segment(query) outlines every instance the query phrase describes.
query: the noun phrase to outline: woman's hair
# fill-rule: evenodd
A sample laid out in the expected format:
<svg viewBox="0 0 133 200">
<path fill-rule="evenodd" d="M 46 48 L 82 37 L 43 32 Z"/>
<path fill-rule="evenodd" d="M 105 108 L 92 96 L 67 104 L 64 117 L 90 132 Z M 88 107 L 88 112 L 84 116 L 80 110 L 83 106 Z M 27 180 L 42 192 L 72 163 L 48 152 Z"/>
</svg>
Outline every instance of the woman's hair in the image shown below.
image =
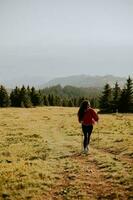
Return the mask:
<svg viewBox="0 0 133 200">
<path fill-rule="evenodd" d="M 84 116 L 84 113 L 86 109 L 90 106 L 90 102 L 88 100 L 84 100 L 81 104 L 78 112 L 78 116 L 79 122 L 81 122 Z"/>
</svg>

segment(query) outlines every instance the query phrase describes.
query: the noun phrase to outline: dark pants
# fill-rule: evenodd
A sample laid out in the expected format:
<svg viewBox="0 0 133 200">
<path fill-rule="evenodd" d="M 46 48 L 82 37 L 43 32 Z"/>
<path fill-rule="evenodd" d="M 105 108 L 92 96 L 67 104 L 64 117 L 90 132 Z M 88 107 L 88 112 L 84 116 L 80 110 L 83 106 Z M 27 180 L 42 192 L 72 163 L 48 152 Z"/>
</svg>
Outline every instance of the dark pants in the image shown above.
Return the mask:
<svg viewBox="0 0 133 200">
<path fill-rule="evenodd" d="M 88 147 L 90 141 L 90 137 L 93 129 L 93 125 L 89 125 L 85 126 L 86 125 L 82 125 L 82 129 L 84 136 L 84 142 L 83 140 L 84 149 Z"/>
</svg>

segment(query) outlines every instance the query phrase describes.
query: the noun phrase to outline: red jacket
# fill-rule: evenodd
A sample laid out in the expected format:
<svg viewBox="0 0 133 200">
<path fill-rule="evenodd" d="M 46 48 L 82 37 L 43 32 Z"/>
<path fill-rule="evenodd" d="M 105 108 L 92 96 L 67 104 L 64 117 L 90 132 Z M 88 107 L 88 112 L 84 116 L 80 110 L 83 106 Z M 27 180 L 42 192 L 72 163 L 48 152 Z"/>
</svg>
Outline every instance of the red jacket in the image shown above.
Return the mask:
<svg viewBox="0 0 133 200">
<path fill-rule="evenodd" d="M 95 121 L 99 121 L 97 120 L 99 119 L 97 113 L 91 108 L 89 108 L 85 111 L 83 119 L 81 123 L 84 125 L 91 125 L 95 123 Z"/>
</svg>

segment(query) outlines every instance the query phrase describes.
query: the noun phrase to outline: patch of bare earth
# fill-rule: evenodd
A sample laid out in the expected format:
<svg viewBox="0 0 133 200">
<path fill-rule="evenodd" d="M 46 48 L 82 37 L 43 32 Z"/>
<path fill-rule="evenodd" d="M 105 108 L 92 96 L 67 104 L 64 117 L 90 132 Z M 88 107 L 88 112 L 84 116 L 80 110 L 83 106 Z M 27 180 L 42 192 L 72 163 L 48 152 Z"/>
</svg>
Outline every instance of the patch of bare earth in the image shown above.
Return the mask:
<svg viewBox="0 0 133 200">
<path fill-rule="evenodd" d="M 119 199 L 123 200 L 124 199 L 126 200 L 128 196 L 128 192 L 124 191 L 123 193 L 123 187 L 119 185 L 114 184 L 112 180 L 108 180 L 105 175 L 99 168 L 96 163 L 94 157 L 93 159 L 93 155 L 86 155 L 73 153 L 68 159 L 67 157 L 66 163 L 69 163 L 70 160 L 73 163 L 73 167 L 68 165 L 67 164 L 63 166 L 62 170 L 59 171 L 58 174 L 59 179 L 56 182 L 56 183 L 47 197 L 49 199 L 57 200 L 82 199 L 86 200 L 93 199 Z M 74 166 L 78 166 L 77 168 L 75 167 Z"/>
</svg>

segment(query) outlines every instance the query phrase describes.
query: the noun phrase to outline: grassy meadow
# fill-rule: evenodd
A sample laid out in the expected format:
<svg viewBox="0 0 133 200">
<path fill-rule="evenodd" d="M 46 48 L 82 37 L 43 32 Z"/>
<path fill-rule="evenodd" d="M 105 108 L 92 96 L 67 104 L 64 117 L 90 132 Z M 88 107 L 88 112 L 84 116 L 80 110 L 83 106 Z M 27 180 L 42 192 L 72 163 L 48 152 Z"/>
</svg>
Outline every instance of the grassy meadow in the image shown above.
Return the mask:
<svg viewBox="0 0 133 200">
<path fill-rule="evenodd" d="M 77 119 L 77 108 L 47 107 L 39 107 L 37 108 L 31 108 L 27 109 L 23 108 L 8 108 L 0 109 L 0 200 L 11 200 L 94 200 L 92 199 L 103 200 L 107 199 L 111 200 L 116 199 L 125 200 L 129 200 L 133 199 L 133 114 L 127 114 L 99 115 L 100 119 L 99 124 L 94 126 L 93 133 L 91 137 L 90 150 L 89 155 L 81 154 L 82 144 L 82 134 L 80 125 Z"/>
</svg>

